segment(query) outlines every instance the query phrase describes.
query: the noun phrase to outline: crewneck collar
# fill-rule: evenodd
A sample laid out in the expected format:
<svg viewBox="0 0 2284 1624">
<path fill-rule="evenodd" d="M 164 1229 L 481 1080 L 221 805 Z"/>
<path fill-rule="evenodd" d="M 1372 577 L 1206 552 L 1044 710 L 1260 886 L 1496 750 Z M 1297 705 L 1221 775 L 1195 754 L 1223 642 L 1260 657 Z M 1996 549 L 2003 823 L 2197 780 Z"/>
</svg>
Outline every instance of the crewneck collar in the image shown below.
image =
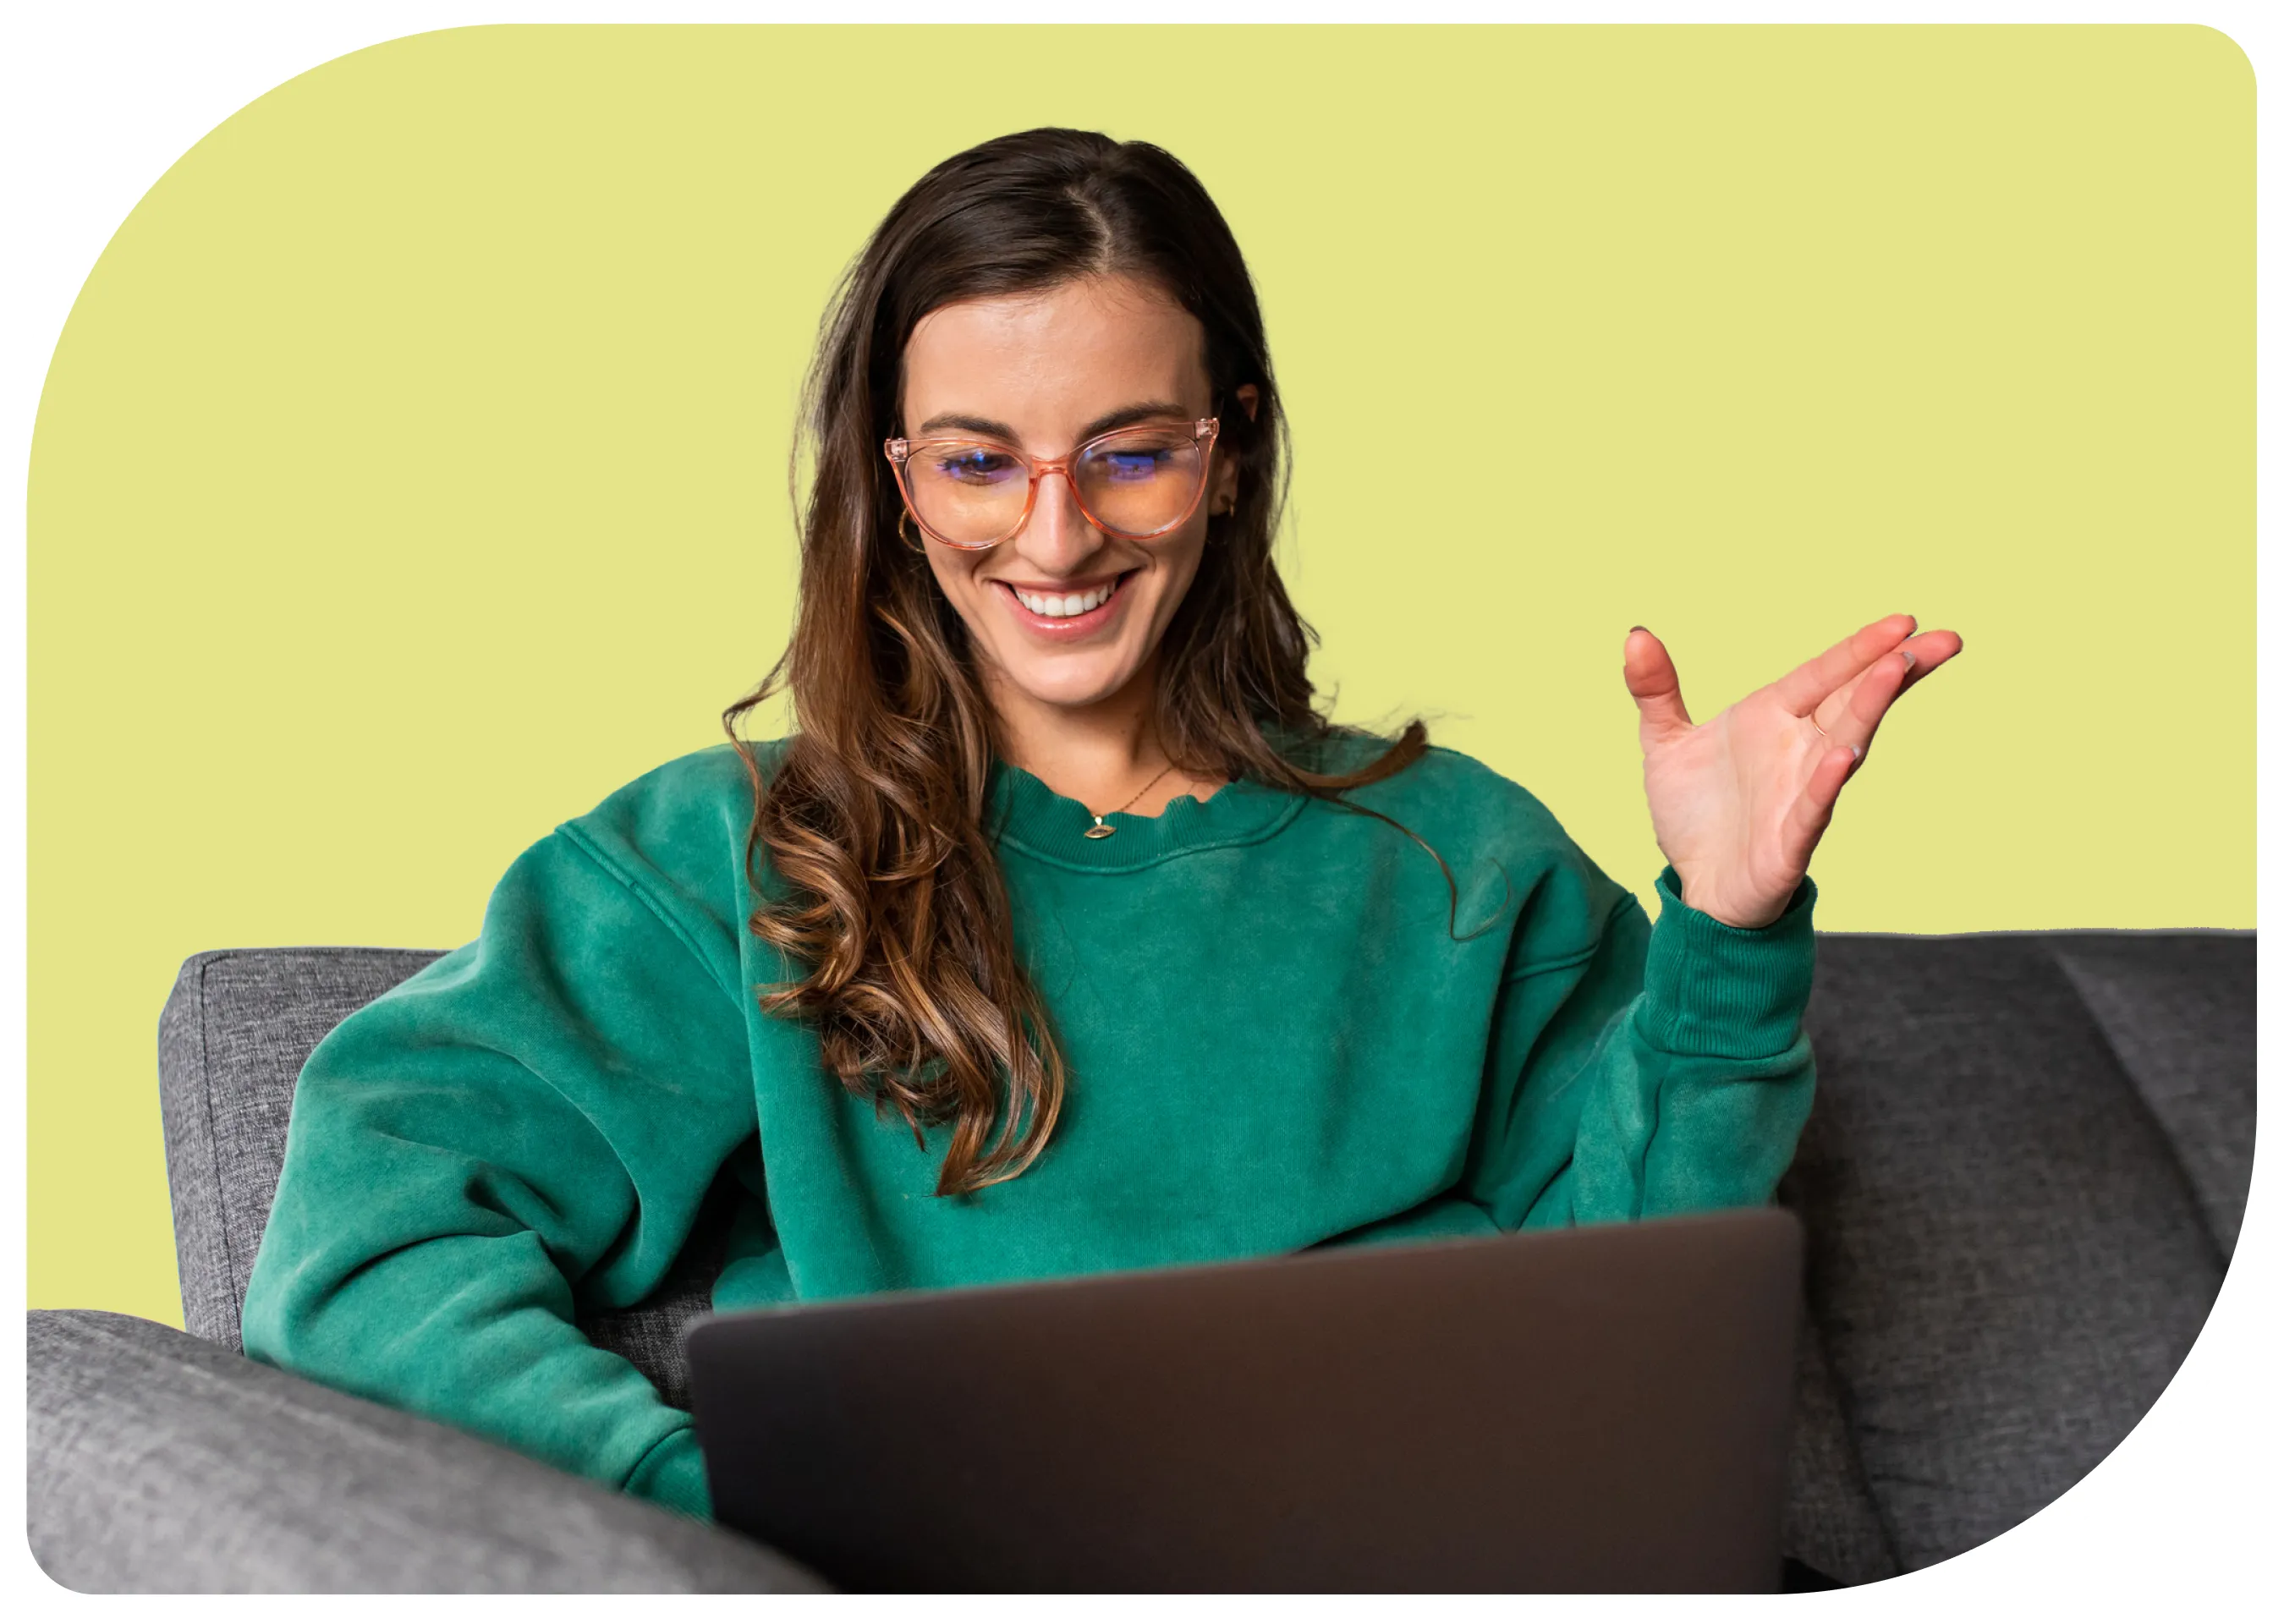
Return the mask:
<svg viewBox="0 0 2284 1624">
<path fill-rule="evenodd" d="M 1256 842 L 1272 836 L 1301 811 L 1307 799 L 1243 779 L 1230 782 L 1202 801 L 1192 794 L 1175 797 L 1155 817 L 1111 812 L 1102 821 L 1117 832 L 1107 839 L 1086 838 L 1095 816 L 1079 801 L 1058 794 L 1035 776 L 1004 761 L 994 761 L 987 792 L 987 828 L 1001 844 L 1058 866 L 1085 871 L 1112 873 L 1137 871 L 1190 853 Z"/>
</svg>

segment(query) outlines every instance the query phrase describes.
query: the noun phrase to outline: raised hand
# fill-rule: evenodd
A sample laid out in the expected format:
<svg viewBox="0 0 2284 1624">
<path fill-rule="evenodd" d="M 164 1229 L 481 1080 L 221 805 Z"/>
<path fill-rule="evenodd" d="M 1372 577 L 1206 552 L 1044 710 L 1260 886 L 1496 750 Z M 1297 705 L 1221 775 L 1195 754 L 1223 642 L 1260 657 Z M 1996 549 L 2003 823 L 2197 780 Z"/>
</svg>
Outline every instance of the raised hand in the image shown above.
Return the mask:
<svg viewBox="0 0 2284 1624">
<path fill-rule="evenodd" d="M 1682 699 L 1676 668 L 1662 642 L 1644 628 L 1634 628 L 1626 640 L 1623 675 L 1639 707 L 1646 792 L 1656 840 L 1679 878 L 1686 904 L 1732 925 L 1754 929 L 1777 919 L 1800 883 L 1844 783 L 1859 766 L 1882 719 L 1897 697 L 1959 652 L 1964 643 L 1951 630 L 1918 633 L 1912 616 L 1893 615 L 1866 627 L 1779 680 L 1753 692 L 1703 724 L 1693 724 Z"/>
</svg>

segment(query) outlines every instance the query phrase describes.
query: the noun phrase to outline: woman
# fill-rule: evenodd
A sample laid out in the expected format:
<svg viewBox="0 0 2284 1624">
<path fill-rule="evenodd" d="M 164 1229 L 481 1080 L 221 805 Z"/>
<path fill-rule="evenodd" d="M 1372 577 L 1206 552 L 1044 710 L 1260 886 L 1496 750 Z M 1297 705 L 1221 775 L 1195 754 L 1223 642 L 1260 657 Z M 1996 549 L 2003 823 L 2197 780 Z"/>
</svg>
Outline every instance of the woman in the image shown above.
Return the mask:
<svg viewBox="0 0 2284 1624">
<path fill-rule="evenodd" d="M 1959 649 L 1957 636 L 1881 620 L 1701 726 L 1692 725 L 1664 648 L 1637 627 L 1623 649 L 1663 872 L 1655 927 L 1529 794 L 1409 726 L 1393 742 L 1326 725 L 1312 707 L 1308 637 L 1270 560 L 1282 478 L 1282 413 L 1255 296 L 1235 241 L 1195 178 L 1162 150 L 1071 130 L 1037 130 L 990 142 L 939 165 L 889 212 L 845 284 L 811 379 L 813 450 L 797 629 L 780 667 L 798 728 L 778 744 L 723 746 L 662 766 L 525 852 L 494 893 L 480 937 L 343 1023 L 312 1056 L 298 1086 L 285 1170 L 244 1310 L 249 1354 L 473 1430 L 697 1516 L 708 1503 L 689 1423 L 627 1362 L 587 1342 L 573 1312 L 637 1301 L 664 1277 L 719 1173 L 742 1192 L 716 1308 L 1651 1215 L 1769 1199 L 1809 1107 L 1813 1065 L 1799 1025 L 1811 972 L 1810 855 L 1889 703 Z"/>
</svg>

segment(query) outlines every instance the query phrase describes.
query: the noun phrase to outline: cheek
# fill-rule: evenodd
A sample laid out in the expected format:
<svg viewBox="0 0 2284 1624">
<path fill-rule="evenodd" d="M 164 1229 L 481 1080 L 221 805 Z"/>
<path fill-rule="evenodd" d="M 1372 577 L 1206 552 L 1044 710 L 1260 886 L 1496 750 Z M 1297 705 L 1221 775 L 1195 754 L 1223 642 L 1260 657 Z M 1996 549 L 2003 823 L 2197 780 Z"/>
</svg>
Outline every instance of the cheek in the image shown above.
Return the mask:
<svg viewBox="0 0 2284 1624">
<path fill-rule="evenodd" d="M 990 589 L 976 576 L 976 560 L 955 550 L 944 549 L 931 542 L 927 549 L 927 558 L 937 589 L 980 644 L 994 635 L 986 597 Z"/>
<path fill-rule="evenodd" d="M 1166 537 L 1170 546 L 1165 546 L 1165 570 L 1169 577 L 1186 584 L 1197 574 L 1197 566 L 1206 556 L 1206 527 L 1209 515 L 1200 509 L 1176 537 Z"/>
<path fill-rule="evenodd" d="M 1162 582 L 1162 599 L 1154 620 L 1161 628 L 1169 621 L 1195 579 L 1206 546 L 1204 524 L 1201 519 L 1185 528 L 1179 536 L 1162 544 L 1160 577 Z"/>
<path fill-rule="evenodd" d="M 927 554 L 931 571 L 939 589 L 955 605 L 974 601 L 982 589 L 975 578 L 976 559 L 970 556 L 930 542 Z"/>
</svg>

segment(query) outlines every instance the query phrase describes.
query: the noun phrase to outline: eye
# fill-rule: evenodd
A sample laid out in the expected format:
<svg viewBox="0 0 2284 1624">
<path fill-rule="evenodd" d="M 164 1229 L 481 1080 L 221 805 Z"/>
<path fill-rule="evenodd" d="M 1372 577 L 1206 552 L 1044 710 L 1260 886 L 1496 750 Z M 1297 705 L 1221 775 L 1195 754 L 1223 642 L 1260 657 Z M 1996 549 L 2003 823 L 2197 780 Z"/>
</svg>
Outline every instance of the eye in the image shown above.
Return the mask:
<svg viewBox="0 0 2284 1624">
<path fill-rule="evenodd" d="M 1114 480 L 1138 480 L 1150 478 L 1164 466 L 1173 454 L 1169 449 L 1124 448 L 1100 453 L 1100 464 Z"/>
<path fill-rule="evenodd" d="M 928 458 L 928 470 L 933 475 L 956 482 L 974 484 L 997 483 L 1015 472 L 1015 459 L 1005 453 L 982 447 L 948 448 Z"/>
</svg>

